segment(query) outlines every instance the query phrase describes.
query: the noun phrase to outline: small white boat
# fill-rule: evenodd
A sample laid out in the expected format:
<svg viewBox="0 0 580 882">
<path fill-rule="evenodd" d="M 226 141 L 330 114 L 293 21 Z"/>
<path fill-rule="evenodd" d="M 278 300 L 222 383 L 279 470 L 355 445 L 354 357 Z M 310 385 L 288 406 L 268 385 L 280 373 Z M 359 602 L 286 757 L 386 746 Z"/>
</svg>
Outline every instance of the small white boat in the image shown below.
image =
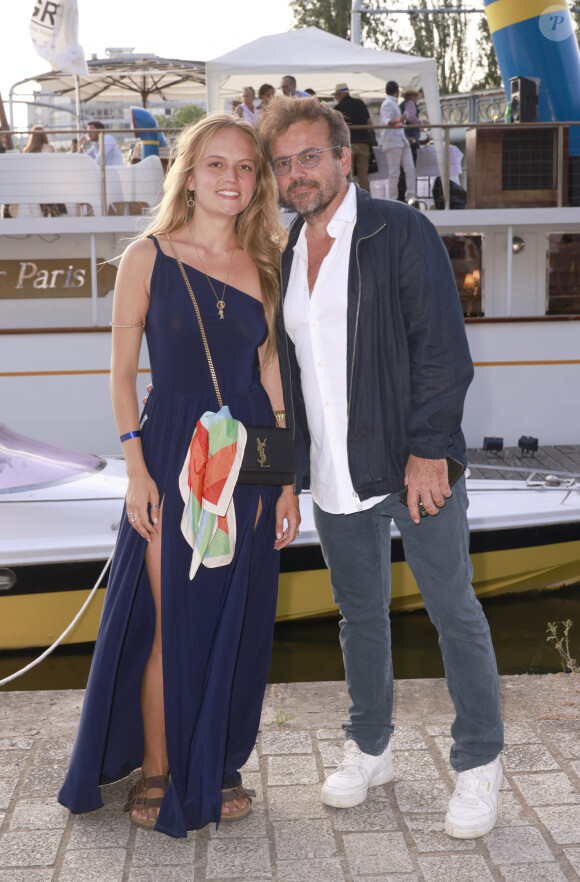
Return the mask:
<svg viewBox="0 0 580 882">
<path fill-rule="evenodd" d="M 97 579 L 115 544 L 127 482 L 123 459 L 74 453 L 27 438 L 0 425 L 0 650 L 51 645 L 77 613 Z M 498 467 L 495 463 L 477 468 L 491 468 L 503 478 L 467 478 L 474 586 L 479 596 L 556 587 L 580 581 L 580 473 L 549 473 L 530 465 L 528 478 L 520 478 L 522 470 Z M 277 618 L 283 620 L 331 614 L 336 610 L 313 519 L 310 493 L 301 494 L 301 536 L 282 553 Z M 392 530 L 392 610 L 410 610 L 422 605 L 418 588 L 405 562 L 399 531 Z M 100 588 L 88 609 L 64 642 L 89 642 L 95 639 L 105 592 Z"/>
</svg>

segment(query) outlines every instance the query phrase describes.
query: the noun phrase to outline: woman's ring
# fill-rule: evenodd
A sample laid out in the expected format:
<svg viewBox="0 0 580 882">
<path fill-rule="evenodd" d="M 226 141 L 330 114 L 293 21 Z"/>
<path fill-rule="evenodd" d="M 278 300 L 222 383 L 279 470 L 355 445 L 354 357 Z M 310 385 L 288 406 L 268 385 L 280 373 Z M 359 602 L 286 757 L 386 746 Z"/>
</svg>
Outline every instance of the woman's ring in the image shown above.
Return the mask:
<svg viewBox="0 0 580 882">
<path fill-rule="evenodd" d="M 300 534 L 300 530 L 296 530 L 296 534 L 294 535 L 299 536 Z"/>
<path fill-rule="evenodd" d="M 133 523 L 137 520 L 138 516 L 137 514 L 130 511 L 127 511 L 127 515 L 131 523 Z"/>
</svg>

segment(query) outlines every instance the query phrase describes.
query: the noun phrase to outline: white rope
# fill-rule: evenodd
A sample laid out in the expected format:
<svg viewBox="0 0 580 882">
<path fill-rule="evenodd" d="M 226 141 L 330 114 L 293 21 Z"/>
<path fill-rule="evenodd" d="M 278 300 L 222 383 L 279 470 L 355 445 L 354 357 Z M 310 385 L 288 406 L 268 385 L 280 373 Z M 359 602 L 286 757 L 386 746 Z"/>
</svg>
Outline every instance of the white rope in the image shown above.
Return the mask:
<svg viewBox="0 0 580 882">
<path fill-rule="evenodd" d="M 0 688 L 27 672 L 46 658 L 65 638 L 70 632 L 82 616 L 94 596 L 102 581 L 111 563 L 113 557 L 114 551 L 112 551 L 97 581 L 77 614 L 66 629 L 51 646 L 46 649 L 41 655 L 23 668 L 0 681 Z"/>
</svg>

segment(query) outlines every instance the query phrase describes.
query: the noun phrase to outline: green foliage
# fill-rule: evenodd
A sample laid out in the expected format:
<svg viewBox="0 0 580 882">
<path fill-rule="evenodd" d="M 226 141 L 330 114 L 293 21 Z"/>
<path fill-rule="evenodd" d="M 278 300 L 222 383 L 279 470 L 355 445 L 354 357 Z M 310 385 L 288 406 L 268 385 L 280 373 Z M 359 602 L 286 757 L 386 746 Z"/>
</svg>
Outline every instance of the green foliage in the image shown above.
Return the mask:
<svg viewBox="0 0 580 882">
<path fill-rule="evenodd" d="M 498 88 L 502 87 L 502 81 L 499 66 L 486 16 L 481 16 L 478 26 L 478 34 L 476 40 L 476 54 L 480 61 L 481 65 L 481 74 L 480 79 L 472 83 L 471 90 L 481 90 L 489 88 Z"/>
<path fill-rule="evenodd" d="M 563 672 L 580 673 L 580 666 L 578 666 L 576 659 L 571 656 L 569 641 L 569 633 L 573 625 L 573 621 L 569 619 L 565 621 L 552 623 L 548 621 L 546 642 L 552 643 L 559 656 Z M 563 633 L 560 635 L 560 626 L 563 626 Z"/>
<path fill-rule="evenodd" d="M 281 710 L 276 711 L 272 722 L 278 725 L 283 725 L 288 722 L 295 718 L 295 715 L 290 713 L 285 712 L 282 708 Z"/>
<path fill-rule="evenodd" d="M 352 0 L 291 0 L 290 7 L 293 12 L 295 27 L 300 28 L 313 26 L 344 39 L 350 39 L 350 31 Z M 368 45 L 377 45 L 381 37 L 381 17 L 361 14 L 361 23 L 362 43 Z M 377 8 L 379 4 L 373 2 L 369 3 L 370 8 Z"/>
<path fill-rule="evenodd" d="M 159 114 L 154 116 L 160 128 L 179 129 L 183 128 L 202 119 L 205 115 L 205 111 L 201 108 L 195 105 L 189 105 L 173 110 L 170 115 Z"/>
</svg>

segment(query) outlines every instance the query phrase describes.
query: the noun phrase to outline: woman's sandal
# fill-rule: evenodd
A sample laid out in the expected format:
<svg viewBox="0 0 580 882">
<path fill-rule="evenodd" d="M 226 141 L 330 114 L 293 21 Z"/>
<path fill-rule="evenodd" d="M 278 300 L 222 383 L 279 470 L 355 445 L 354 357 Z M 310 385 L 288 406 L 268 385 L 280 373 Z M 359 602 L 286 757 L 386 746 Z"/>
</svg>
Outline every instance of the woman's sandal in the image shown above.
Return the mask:
<svg viewBox="0 0 580 882">
<path fill-rule="evenodd" d="M 248 790 L 241 785 L 221 791 L 221 799 L 222 805 L 238 800 L 248 799 L 247 804 L 240 808 L 231 807 L 227 813 L 221 812 L 221 820 L 238 820 L 248 815 L 251 810 L 252 800 L 256 795 L 255 790 Z"/>
<path fill-rule="evenodd" d="M 128 795 L 126 803 L 124 807 L 124 812 L 131 812 L 130 817 L 131 823 L 140 827 L 153 828 L 157 821 L 157 817 L 153 818 L 139 818 L 132 813 L 136 810 L 146 808 L 156 808 L 158 813 L 164 797 L 149 798 L 139 795 L 150 789 L 156 788 L 161 789 L 165 792 L 169 784 L 169 778 L 163 775 L 155 775 L 147 778 L 143 776 L 131 789 Z"/>
</svg>

